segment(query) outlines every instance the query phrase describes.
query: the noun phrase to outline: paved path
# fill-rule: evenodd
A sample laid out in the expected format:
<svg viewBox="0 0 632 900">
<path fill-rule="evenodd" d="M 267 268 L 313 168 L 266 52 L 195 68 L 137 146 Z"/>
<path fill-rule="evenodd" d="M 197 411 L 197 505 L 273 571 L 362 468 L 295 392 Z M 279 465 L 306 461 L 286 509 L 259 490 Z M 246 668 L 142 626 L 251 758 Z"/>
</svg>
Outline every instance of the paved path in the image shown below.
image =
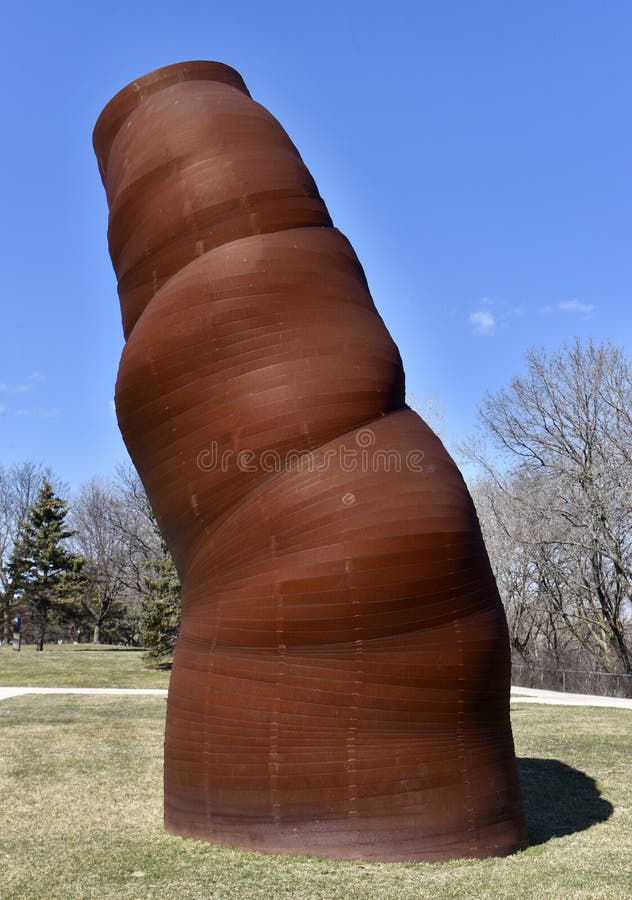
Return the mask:
<svg viewBox="0 0 632 900">
<path fill-rule="evenodd" d="M 523 702 L 575 706 L 590 706 L 632 709 L 632 699 L 628 699 L 558 692 L 522 687 L 511 687 L 511 701 L 517 703 Z M 29 694 L 66 694 L 111 695 L 149 695 L 166 697 L 168 691 L 164 689 L 84 688 L 24 687 L 0 687 L 0 701 L 11 697 Z"/>
<path fill-rule="evenodd" d="M 571 693 L 512 686 L 511 691 L 511 702 L 533 702 L 547 704 L 575 706 L 585 706 L 608 707 L 627 709 L 632 709 L 632 699 Z"/>
<path fill-rule="evenodd" d="M 167 689 L 134 689 L 112 688 L 81 688 L 77 687 L 69 688 L 45 687 L 0 687 L 0 701 L 11 697 L 29 694 L 73 694 L 106 695 L 150 695 L 167 697 Z"/>
</svg>

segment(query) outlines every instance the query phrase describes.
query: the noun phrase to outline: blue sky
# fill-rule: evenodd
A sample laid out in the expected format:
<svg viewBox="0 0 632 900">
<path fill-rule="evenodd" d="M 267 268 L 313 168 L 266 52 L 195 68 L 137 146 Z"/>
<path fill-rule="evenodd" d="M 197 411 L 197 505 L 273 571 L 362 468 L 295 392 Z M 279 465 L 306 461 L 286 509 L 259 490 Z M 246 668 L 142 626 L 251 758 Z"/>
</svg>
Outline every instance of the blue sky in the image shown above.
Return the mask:
<svg viewBox="0 0 632 900">
<path fill-rule="evenodd" d="M 632 269 L 632 117 L 630 113 L 632 6 L 629 2 L 580 0 L 389 2 L 186 2 L 27 2 L 4 4 L 0 50 L 3 138 L 0 144 L 3 212 L 0 222 L 2 265 L 0 364 L 0 464 L 27 459 L 43 461 L 74 488 L 93 475 L 108 475 L 125 454 L 110 405 L 122 340 L 115 285 L 106 247 L 106 204 L 91 146 L 91 130 L 101 109 L 117 90 L 152 68 L 187 59 L 217 59 L 240 70 L 252 94 L 279 118 L 309 165 L 337 226 L 349 236 L 365 268 L 377 306 L 401 349 L 411 402 L 422 403 L 429 393 L 444 412 L 449 445 L 471 432 L 483 391 L 500 387 L 521 370 L 526 350 L 540 343 L 552 349 L 579 334 L 630 346 Z"/>
</svg>

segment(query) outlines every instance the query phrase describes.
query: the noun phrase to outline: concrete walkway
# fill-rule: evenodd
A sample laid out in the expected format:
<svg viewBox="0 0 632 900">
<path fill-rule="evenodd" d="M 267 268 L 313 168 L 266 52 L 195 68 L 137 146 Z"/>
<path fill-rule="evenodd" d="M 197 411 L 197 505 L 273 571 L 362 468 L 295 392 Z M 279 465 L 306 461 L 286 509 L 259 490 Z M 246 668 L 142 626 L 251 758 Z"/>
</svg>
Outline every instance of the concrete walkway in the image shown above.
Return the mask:
<svg viewBox="0 0 632 900">
<path fill-rule="evenodd" d="M 608 707 L 626 709 L 632 709 L 632 699 L 571 693 L 512 686 L 511 691 L 511 702 L 524 702 L 550 704 L 556 705 L 579 706 Z"/>
<path fill-rule="evenodd" d="M 511 703 L 520 703 L 520 702 L 575 706 L 607 707 L 625 709 L 632 709 L 632 699 L 628 699 L 558 692 L 522 687 L 511 687 Z M 149 695 L 167 697 L 167 689 L 86 688 L 16 687 L 0 687 L 0 701 L 13 697 L 32 694 L 127 695 Z"/>
</svg>

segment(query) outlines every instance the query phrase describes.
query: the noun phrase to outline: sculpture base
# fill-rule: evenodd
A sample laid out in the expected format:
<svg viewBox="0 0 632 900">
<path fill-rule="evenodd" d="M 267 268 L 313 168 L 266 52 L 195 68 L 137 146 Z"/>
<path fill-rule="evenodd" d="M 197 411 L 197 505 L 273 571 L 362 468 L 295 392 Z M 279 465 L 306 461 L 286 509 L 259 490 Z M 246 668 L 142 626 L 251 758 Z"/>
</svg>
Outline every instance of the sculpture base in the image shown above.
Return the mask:
<svg viewBox="0 0 632 900">
<path fill-rule="evenodd" d="M 442 665 L 442 680 L 432 679 L 434 649 L 445 647 L 456 625 L 432 628 L 424 645 L 411 638 L 411 648 L 401 648 L 401 637 L 365 645 L 361 660 L 349 660 L 344 648 L 323 648 L 245 651 L 216 647 L 210 654 L 181 636 L 170 686 L 165 747 L 165 828 L 173 834 L 262 852 L 387 862 L 428 861 L 508 855 L 527 845 L 510 725 L 508 697 L 504 685 L 471 678 L 471 663 Z M 479 656 L 488 657 L 481 633 L 494 645 L 493 611 L 472 616 L 468 628 Z M 386 680 L 397 658 L 399 677 Z"/>
<path fill-rule="evenodd" d="M 421 810 L 416 815 L 373 818 L 349 817 L 345 820 L 277 823 L 271 821 L 245 824 L 237 819 L 222 818 L 214 821 L 212 825 L 199 821 L 178 822 L 178 817 L 167 811 L 165 818 L 165 831 L 183 838 L 195 838 L 215 844 L 268 854 L 297 855 L 372 862 L 436 862 L 464 858 L 481 858 L 507 856 L 525 848 L 529 842 L 521 829 L 505 821 L 476 829 L 463 835 L 428 833 L 428 821 Z"/>
</svg>

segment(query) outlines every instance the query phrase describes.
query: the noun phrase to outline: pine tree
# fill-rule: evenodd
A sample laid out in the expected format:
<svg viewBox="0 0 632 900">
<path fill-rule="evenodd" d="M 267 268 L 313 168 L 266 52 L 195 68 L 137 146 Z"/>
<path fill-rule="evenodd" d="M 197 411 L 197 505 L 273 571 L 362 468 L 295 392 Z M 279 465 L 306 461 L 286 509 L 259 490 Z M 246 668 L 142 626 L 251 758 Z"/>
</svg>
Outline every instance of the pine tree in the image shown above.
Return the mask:
<svg viewBox="0 0 632 900">
<path fill-rule="evenodd" d="M 157 667 L 169 667 L 180 625 L 181 613 L 181 587 L 176 570 L 165 543 L 161 541 L 163 557 L 148 564 L 148 568 L 153 575 L 146 580 L 146 594 L 142 601 L 140 629 L 140 639 L 145 649 L 144 660 L 147 665 Z"/>
<path fill-rule="evenodd" d="M 81 569 L 84 561 L 68 550 L 64 543 L 74 533 L 66 529 L 65 522 L 68 509 L 64 500 L 56 496 L 50 483 L 45 480 L 27 517 L 21 526 L 10 564 L 11 581 L 15 586 L 16 598 L 33 609 L 37 623 L 37 650 L 43 650 L 47 627 L 51 612 L 66 610 L 74 604 L 76 595 L 82 584 Z"/>
</svg>

